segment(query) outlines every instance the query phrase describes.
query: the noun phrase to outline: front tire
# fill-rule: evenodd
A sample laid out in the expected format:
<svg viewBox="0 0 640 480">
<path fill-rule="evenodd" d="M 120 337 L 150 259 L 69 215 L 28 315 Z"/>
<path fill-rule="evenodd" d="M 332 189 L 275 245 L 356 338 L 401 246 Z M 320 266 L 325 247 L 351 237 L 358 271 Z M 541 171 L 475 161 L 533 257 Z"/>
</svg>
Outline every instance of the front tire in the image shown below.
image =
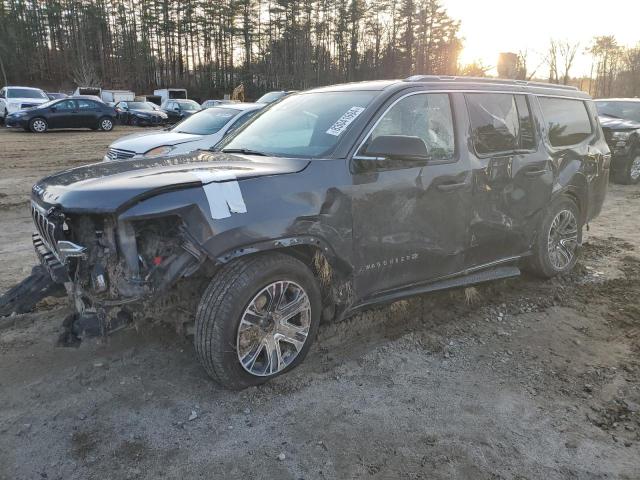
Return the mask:
<svg viewBox="0 0 640 480">
<path fill-rule="evenodd" d="M 47 122 L 44 118 L 38 117 L 30 120 L 29 124 L 29 128 L 31 132 L 36 133 L 45 133 L 48 129 L 48 124 Z"/>
<path fill-rule="evenodd" d="M 303 361 L 316 335 L 320 321 L 321 297 L 319 286 L 311 271 L 301 262 L 287 254 L 276 253 L 258 255 L 239 259 L 227 265 L 214 277 L 203 295 L 196 312 L 195 347 L 198 357 L 208 374 L 218 383 L 228 388 L 237 390 L 261 384 L 296 367 Z"/>
<path fill-rule="evenodd" d="M 541 219 L 532 255 L 529 260 L 529 269 L 535 274 L 543 278 L 550 278 L 571 271 L 576 264 L 582 239 L 582 226 L 579 209 L 575 201 L 570 196 L 561 196 L 555 200 L 548 206 Z"/>
<path fill-rule="evenodd" d="M 615 183 L 633 185 L 640 183 L 640 149 L 636 149 L 620 170 L 616 172 L 614 179 Z"/>
<path fill-rule="evenodd" d="M 107 117 L 103 117 L 99 120 L 98 124 L 100 130 L 107 132 L 112 130 L 114 125 L 113 126 L 113 121 L 111 118 Z"/>
</svg>

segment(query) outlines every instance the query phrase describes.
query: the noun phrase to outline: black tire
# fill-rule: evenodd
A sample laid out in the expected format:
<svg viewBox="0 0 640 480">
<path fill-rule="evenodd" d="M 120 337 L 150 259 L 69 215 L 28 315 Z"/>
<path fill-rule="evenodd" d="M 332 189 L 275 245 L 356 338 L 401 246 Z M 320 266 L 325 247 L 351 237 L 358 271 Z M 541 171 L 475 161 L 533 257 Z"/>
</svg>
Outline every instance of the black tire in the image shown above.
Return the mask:
<svg viewBox="0 0 640 480">
<path fill-rule="evenodd" d="M 619 184 L 632 185 L 640 183 L 640 149 L 636 149 L 621 167 L 620 169 L 616 171 L 613 177 L 614 182 Z"/>
<path fill-rule="evenodd" d="M 106 117 L 101 117 L 98 121 L 98 126 L 99 130 L 108 132 L 112 130 L 114 126 L 114 122 L 112 118 L 108 117 L 104 116 Z"/>
<path fill-rule="evenodd" d="M 129 122 L 128 122 L 130 126 L 138 126 L 138 118 L 134 116 L 132 116 L 129 118 Z"/>
<path fill-rule="evenodd" d="M 29 121 L 29 130 L 34 133 L 45 133 L 48 129 L 48 124 L 45 118 L 40 117 L 36 117 Z"/>
<path fill-rule="evenodd" d="M 0 121 L 4 126 L 6 118 L 8 116 L 8 112 L 6 108 L 5 108 L 3 117 L 0 118 Z"/>
<path fill-rule="evenodd" d="M 579 250 L 582 240 L 582 223 L 579 209 L 573 198 L 563 195 L 552 201 L 543 214 L 538 227 L 532 256 L 528 260 L 527 269 L 536 275 L 543 278 L 551 278 L 559 274 L 565 273 L 573 269 L 577 261 Z M 569 262 L 561 267 L 555 265 L 552 252 L 550 252 L 549 239 L 551 235 L 551 228 L 554 221 L 561 213 L 566 211 L 570 212 L 575 221 L 576 241 L 572 257 Z"/>
<path fill-rule="evenodd" d="M 195 333 L 194 343 L 198 358 L 209 375 L 218 383 L 227 388 L 237 390 L 261 384 L 294 368 L 302 362 L 315 338 L 320 321 L 321 309 L 321 293 L 317 282 L 313 274 L 303 263 L 288 255 L 279 253 L 256 255 L 239 259 L 222 268 L 211 281 L 201 299 L 196 312 Z M 266 376 L 257 376 L 246 370 L 239 361 L 237 350 L 237 335 L 242 316 L 251 301 L 266 286 L 281 280 L 290 280 L 301 286 L 308 297 L 311 310 L 309 332 L 300 351 L 290 364 L 280 372 Z"/>
<path fill-rule="evenodd" d="M 62 284 L 58 284 L 53 281 L 47 271 L 41 266 L 33 267 L 31 275 L 9 290 L 4 294 L 0 296 L 0 316 L 7 316 L 13 313 L 25 313 L 31 311 L 39 301 L 48 296 L 58 296 L 65 291 Z"/>
</svg>

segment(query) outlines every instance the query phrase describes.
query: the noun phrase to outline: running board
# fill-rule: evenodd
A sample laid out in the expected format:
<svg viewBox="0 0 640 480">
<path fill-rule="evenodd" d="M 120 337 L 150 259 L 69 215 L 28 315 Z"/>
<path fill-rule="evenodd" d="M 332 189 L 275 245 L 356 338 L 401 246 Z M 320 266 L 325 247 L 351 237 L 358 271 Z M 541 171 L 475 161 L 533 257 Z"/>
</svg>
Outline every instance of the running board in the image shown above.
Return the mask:
<svg viewBox="0 0 640 480">
<path fill-rule="evenodd" d="M 373 305 L 378 304 L 394 302 L 403 298 L 431 292 L 439 291 L 454 288 L 470 286 L 485 282 L 516 277 L 521 274 L 520 268 L 513 266 L 503 266 L 494 268 L 483 270 L 477 272 L 438 281 L 429 284 L 425 284 L 381 295 L 373 299 L 367 301 L 353 308 L 350 313 L 360 310 Z"/>
</svg>

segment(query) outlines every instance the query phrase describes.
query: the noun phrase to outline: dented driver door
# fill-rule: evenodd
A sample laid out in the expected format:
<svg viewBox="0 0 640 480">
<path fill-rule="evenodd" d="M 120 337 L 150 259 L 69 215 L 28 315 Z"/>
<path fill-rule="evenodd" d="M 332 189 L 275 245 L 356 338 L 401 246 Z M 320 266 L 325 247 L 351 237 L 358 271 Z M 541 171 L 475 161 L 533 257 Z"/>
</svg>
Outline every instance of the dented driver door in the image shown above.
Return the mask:
<svg viewBox="0 0 640 480">
<path fill-rule="evenodd" d="M 430 281 L 463 270 L 466 247 L 471 195 L 471 175 L 466 156 L 459 158 L 456 151 L 450 97 L 443 93 L 413 93 L 396 100 L 377 121 L 351 162 L 354 182 L 352 199 L 354 258 L 356 295 L 362 300 L 400 288 Z M 426 158 L 376 158 L 367 154 L 367 147 L 373 139 L 381 135 L 418 137 L 424 141 L 427 151 Z"/>
</svg>

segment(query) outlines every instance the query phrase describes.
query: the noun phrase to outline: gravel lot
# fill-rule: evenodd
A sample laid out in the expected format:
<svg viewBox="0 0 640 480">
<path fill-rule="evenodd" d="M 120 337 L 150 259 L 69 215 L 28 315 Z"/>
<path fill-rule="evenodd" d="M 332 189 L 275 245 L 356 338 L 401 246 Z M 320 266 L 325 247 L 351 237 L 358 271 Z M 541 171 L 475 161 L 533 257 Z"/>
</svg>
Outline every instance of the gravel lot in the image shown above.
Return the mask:
<svg viewBox="0 0 640 480">
<path fill-rule="evenodd" d="M 527 277 L 481 286 L 473 304 L 467 304 L 462 290 L 429 295 L 363 314 L 339 324 L 326 325 L 303 366 L 263 387 L 238 392 L 224 391 L 209 380 L 197 362 L 191 343 L 163 325 L 147 325 L 119 332 L 105 341 L 84 342 L 79 348 L 56 348 L 55 339 L 68 308 L 59 300 L 43 301 L 36 312 L 0 320 L 0 479 L 268 478 L 291 479 L 640 479 L 640 187 L 612 185 L 601 217 L 590 226 L 582 260 L 573 274 L 547 282 Z M 28 274 L 35 259 L 30 246 L 31 228 L 27 202 L 31 184 L 48 172 L 99 160 L 112 140 L 133 130 L 121 126 L 112 132 L 68 131 L 38 135 L 0 129 L 0 292 Z"/>
</svg>

